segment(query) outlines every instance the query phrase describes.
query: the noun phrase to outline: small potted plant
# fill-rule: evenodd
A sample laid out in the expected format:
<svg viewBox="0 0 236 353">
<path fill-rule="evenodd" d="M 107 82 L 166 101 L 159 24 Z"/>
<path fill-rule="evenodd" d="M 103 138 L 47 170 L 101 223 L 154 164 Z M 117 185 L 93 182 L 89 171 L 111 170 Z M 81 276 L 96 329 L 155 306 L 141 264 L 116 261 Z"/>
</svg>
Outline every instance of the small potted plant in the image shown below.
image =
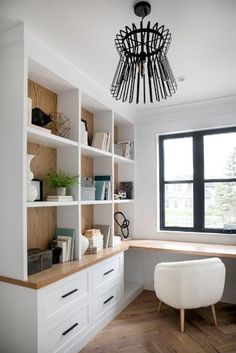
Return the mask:
<svg viewBox="0 0 236 353">
<path fill-rule="evenodd" d="M 68 192 L 70 187 L 78 182 L 78 176 L 72 176 L 64 171 L 60 170 L 53 170 L 47 174 L 47 178 L 51 186 L 57 189 L 57 195 L 60 196 L 65 196 Z"/>
</svg>

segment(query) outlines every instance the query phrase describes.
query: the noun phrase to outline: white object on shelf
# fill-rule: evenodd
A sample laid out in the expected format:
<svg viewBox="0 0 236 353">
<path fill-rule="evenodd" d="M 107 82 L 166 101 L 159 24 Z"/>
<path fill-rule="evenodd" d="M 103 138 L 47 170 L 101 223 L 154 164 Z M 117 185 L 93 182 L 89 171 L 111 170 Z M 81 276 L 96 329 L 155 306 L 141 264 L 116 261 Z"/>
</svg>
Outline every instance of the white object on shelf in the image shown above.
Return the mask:
<svg viewBox="0 0 236 353">
<path fill-rule="evenodd" d="M 32 122 L 32 100 L 29 96 L 27 99 L 28 106 L 27 104 L 28 112 L 27 110 L 28 116 L 28 126 L 31 126 Z"/>
<path fill-rule="evenodd" d="M 82 235 L 80 235 L 80 239 L 81 239 L 80 243 L 81 247 L 81 255 L 85 255 L 84 254 L 87 249 L 89 245 L 89 241 L 88 238 Z"/>
<path fill-rule="evenodd" d="M 95 200 L 95 194 L 96 188 L 94 187 L 81 187 L 81 201 L 84 201 Z"/>
<path fill-rule="evenodd" d="M 34 155 L 28 154 L 27 157 L 27 200 L 28 202 L 32 202 L 36 200 L 37 196 L 37 188 L 31 182 L 34 176 L 30 168 L 30 164 L 32 160 L 34 157 Z"/>
</svg>

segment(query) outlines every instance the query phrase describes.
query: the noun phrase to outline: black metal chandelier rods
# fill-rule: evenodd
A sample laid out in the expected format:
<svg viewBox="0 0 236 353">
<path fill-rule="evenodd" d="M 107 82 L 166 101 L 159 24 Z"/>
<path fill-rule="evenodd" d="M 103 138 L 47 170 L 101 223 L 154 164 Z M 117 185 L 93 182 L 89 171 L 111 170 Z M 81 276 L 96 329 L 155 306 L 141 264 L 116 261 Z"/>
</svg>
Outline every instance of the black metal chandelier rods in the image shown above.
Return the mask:
<svg viewBox="0 0 236 353">
<path fill-rule="evenodd" d="M 127 26 L 116 35 L 115 44 L 120 57 L 111 87 L 111 94 L 118 100 L 133 102 L 139 103 L 141 95 L 145 104 L 148 92 L 150 102 L 159 101 L 168 97 L 175 93 L 177 88 L 176 82 L 166 55 L 171 42 L 171 35 L 168 29 L 164 29 L 163 25 L 159 27 L 157 22 L 152 28 L 149 21 L 145 29 L 143 23 L 144 16 L 140 16 L 149 13 L 151 8 L 149 3 L 143 1 L 135 5 L 135 13 L 139 15 L 142 19 L 139 29 L 132 23 L 132 29 Z"/>
</svg>

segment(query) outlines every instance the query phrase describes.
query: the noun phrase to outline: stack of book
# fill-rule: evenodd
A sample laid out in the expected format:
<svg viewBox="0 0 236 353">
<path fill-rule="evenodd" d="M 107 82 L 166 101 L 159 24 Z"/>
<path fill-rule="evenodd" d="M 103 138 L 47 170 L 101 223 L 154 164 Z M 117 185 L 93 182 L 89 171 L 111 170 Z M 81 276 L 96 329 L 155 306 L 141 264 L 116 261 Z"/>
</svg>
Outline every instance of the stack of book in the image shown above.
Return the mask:
<svg viewBox="0 0 236 353">
<path fill-rule="evenodd" d="M 120 236 L 114 236 L 113 239 L 113 246 L 116 246 L 120 244 L 121 243 L 121 239 Z"/>
<path fill-rule="evenodd" d="M 110 133 L 102 132 L 96 132 L 94 136 L 92 142 L 92 146 L 98 149 L 109 152 L 110 147 L 110 143 L 111 135 Z"/>
<path fill-rule="evenodd" d="M 119 144 L 118 145 L 122 147 L 122 148 L 123 154 L 122 152 L 123 157 L 130 159 L 133 159 L 134 157 L 134 143 L 131 141 L 121 141 L 117 143 Z"/>
<path fill-rule="evenodd" d="M 56 230 L 56 234 L 55 239 L 53 242 L 54 247 L 59 247 L 62 249 L 59 260 L 62 263 L 68 261 L 74 260 L 75 244 L 75 230 L 73 229 L 61 228 L 57 228 Z"/>
<path fill-rule="evenodd" d="M 71 196 L 62 196 L 52 195 L 48 195 L 47 197 L 47 201 L 62 201 L 60 202 L 69 201 L 73 201 L 73 197 Z"/>
<path fill-rule="evenodd" d="M 103 249 L 103 245 L 104 239 L 103 241 L 103 236 L 100 231 L 100 229 L 87 229 L 89 230 L 85 230 L 85 236 L 88 238 L 89 242 L 89 248 L 96 248 L 97 250 L 101 250 Z"/>
<path fill-rule="evenodd" d="M 94 177 L 96 190 L 95 193 L 95 200 L 111 200 L 112 196 L 111 191 L 111 177 L 110 175 L 106 175 L 104 176 L 96 176 Z"/>
</svg>

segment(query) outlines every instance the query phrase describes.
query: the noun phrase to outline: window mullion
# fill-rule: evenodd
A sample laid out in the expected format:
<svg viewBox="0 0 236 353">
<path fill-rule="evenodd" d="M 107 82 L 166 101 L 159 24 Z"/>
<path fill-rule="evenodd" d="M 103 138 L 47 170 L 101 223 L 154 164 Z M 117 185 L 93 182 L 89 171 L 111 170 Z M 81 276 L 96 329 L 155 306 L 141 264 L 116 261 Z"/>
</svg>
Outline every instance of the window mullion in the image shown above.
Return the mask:
<svg viewBox="0 0 236 353">
<path fill-rule="evenodd" d="M 193 189 L 194 187 L 194 229 L 197 231 L 204 231 L 204 162 L 203 139 L 203 134 L 195 134 L 193 137 L 193 166 L 194 184 Z"/>
</svg>

